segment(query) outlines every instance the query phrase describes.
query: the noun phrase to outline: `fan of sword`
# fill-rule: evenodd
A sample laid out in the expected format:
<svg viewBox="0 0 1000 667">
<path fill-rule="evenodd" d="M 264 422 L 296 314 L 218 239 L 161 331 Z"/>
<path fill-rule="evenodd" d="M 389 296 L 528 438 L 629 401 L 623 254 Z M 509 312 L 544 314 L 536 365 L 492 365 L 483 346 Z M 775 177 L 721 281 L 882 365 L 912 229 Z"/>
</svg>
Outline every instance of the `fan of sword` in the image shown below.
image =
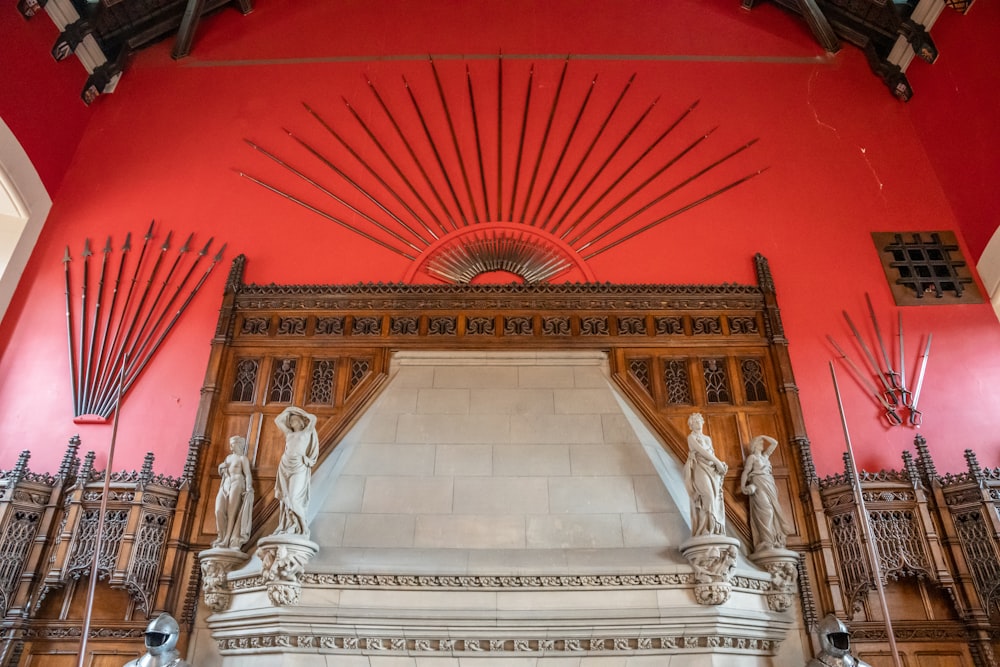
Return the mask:
<svg viewBox="0 0 1000 667">
<path fill-rule="evenodd" d="M 152 243 L 154 223 L 150 223 L 131 271 L 127 266 L 133 253 L 131 232 L 127 234 L 115 269 L 111 257 L 113 250 L 110 235 L 102 249 L 95 294 L 91 289 L 91 265 L 94 254 L 89 238 L 84 241 L 79 291 L 74 293 L 71 267 L 72 257 L 68 245 L 63 256 L 69 361 L 76 421 L 106 421 L 115 410 L 120 399 L 136 382 L 223 255 L 225 245 L 213 256 L 203 273 L 191 284 L 198 268 L 210 251 L 212 238 L 191 257 L 192 233 L 181 246 L 173 259 L 169 258 L 173 233 L 169 232 L 158 248 Z M 78 306 L 72 302 L 79 293 Z M 73 323 L 76 312 L 80 319 Z"/>
<path fill-rule="evenodd" d="M 898 312 L 897 323 L 898 353 L 898 366 L 894 364 L 885 343 L 869 294 L 865 293 L 865 298 L 879 348 L 881 364 L 846 311 L 843 315 L 867 362 L 864 370 L 849 357 L 831 336 L 826 335 L 841 360 L 875 400 L 883 412 L 884 419 L 890 427 L 906 424 L 918 428 L 922 425 L 923 416 L 918 406 L 922 388 L 933 334 L 928 334 L 919 358 L 916 383 L 912 390 L 907 386 L 902 313 Z"/>
</svg>

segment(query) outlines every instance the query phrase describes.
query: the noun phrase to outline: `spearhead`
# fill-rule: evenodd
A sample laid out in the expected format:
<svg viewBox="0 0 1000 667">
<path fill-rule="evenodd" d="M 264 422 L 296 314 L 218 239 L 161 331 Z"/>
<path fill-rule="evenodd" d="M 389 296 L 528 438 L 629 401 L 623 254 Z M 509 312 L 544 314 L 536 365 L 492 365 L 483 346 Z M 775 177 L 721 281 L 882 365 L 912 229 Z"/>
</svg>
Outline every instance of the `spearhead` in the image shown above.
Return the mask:
<svg viewBox="0 0 1000 667">
<path fill-rule="evenodd" d="M 131 232 L 128 232 L 126 238 L 125 242 L 122 247 L 122 252 L 127 252 L 131 250 Z"/>
<path fill-rule="evenodd" d="M 151 220 L 151 222 L 148 230 L 144 238 L 147 241 L 151 239 L 153 235 L 153 228 L 155 221 L 156 220 Z"/>
<path fill-rule="evenodd" d="M 107 238 L 105 247 L 101 250 L 106 256 L 112 252 L 111 241 L 111 237 L 110 234 Z"/>
<path fill-rule="evenodd" d="M 66 246 L 64 256 L 62 260 L 63 263 L 68 266 L 68 264 L 71 260 L 70 251 L 68 246 Z"/>
<path fill-rule="evenodd" d="M 213 262 L 216 262 L 221 261 L 224 252 L 228 244 L 224 244 L 220 249 L 213 259 Z"/>
<path fill-rule="evenodd" d="M 161 251 L 165 251 L 169 249 L 169 247 L 172 235 L 172 231 L 170 231 L 167 235 L 163 244 L 161 247 Z"/>
<path fill-rule="evenodd" d="M 93 253 L 90 247 L 90 243 L 89 239 L 85 239 L 84 248 L 82 255 L 85 259 L 93 255 Z"/>
<path fill-rule="evenodd" d="M 188 252 L 189 248 L 189 245 L 193 238 L 193 231 L 186 240 L 179 250 L 179 253 L 182 254 Z"/>
<path fill-rule="evenodd" d="M 198 254 L 201 256 L 205 256 L 207 253 L 211 244 L 213 241 L 214 237 L 210 237 L 210 238 L 202 250 L 200 250 Z"/>
</svg>

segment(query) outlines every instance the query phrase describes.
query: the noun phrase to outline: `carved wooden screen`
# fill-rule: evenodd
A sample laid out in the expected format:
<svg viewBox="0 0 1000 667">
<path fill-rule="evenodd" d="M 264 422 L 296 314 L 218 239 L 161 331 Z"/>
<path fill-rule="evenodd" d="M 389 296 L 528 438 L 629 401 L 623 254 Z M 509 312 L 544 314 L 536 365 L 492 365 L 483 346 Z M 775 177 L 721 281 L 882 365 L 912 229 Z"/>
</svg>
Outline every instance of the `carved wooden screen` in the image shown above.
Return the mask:
<svg viewBox="0 0 1000 667">
<path fill-rule="evenodd" d="M 273 420 L 290 403 L 317 414 L 322 461 L 333 449 L 387 377 L 391 352 L 405 349 L 599 349 L 608 352 L 613 379 L 681 461 L 687 458 L 686 421 L 691 412 L 702 411 L 719 455 L 730 464 L 727 486 L 730 520 L 746 540 L 750 539 L 745 504 L 737 491 L 744 444 L 757 434 L 772 435 L 785 444 L 797 438 L 798 406 L 787 405 L 784 344 L 772 299 L 759 286 L 719 285 L 408 286 L 404 285 L 312 286 L 261 286 L 240 284 L 241 261 L 237 260 L 219 326 L 216 353 L 206 388 L 208 400 L 202 457 L 205 468 L 199 487 L 202 499 L 191 537 L 193 544 L 207 548 L 216 533 L 211 505 L 220 481 L 214 466 L 224 457 L 229 436 L 245 435 L 255 470 L 255 538 L 267 533 L 275 507 L 272 490 L 284 439 Z M 795 507 L 800 488 L 794 474 L 794 455 L 786 445 L 774 456 L 775 474 L 785 507 Z M 766 261 L 758 259 L 761 275 L 767 277 Z"/>
</svg>

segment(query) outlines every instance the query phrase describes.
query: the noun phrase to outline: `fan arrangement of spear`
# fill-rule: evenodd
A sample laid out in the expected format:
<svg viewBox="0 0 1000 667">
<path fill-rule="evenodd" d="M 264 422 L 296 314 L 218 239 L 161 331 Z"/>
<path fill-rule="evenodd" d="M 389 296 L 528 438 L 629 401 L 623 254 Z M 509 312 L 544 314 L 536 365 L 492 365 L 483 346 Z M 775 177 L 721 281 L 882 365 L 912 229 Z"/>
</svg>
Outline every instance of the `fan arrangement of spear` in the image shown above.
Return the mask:
<svg viewBox="0 0 1000 667">
<path fill-rule="evenodd" d="M 107 421 L 115 409 L 119 396 L 124 395 L 138 379 L 223 255 L 225 245 L 211 258 L 203 273 L 191 284 L 193 278 L 211 249 L 212 238 L 191 257 L 192 233 L 182 245 L 173 258 L 169 258 L 173 231 L 156 248 L 152 221 L 138 251 L 138 257 L 130 268 L 130 258 L 134 253 L 131 233 L 127 234 L 115 268 L 111 236 L 107 238 L 98 267 L 91 267 L 93 252 L 89 238 L 84 241 L 78 289 L 74 291 L 71 253 L 68 245 L 63 256 L 69 362 L 73 393 L 75 421 Z M 96 292 L 92 292 L 91 274 L 95 269 L 98 274 Z M 72 303 L 78 293 L 79 304 Z"/>
<path fill-rule="evenodd" d="M 310 187 L 302 191 L 322 195 L 318 203 L 309 203 L 308 196 L 240 171 L 240 176 L 406 259 L 423 262 L 437 240 L 493 221 L 524 225 L 528 232 L 521 245 L 539 245 L 536 254 L 523 263 L 506 263 L 527 280 L 538 280 L 538 258 L 550 254 L 538 242 L 545 234 L 564 242 L 586 261 L 759 176 L 767 167 L 744 171 L 735 159 L 756 144 L 756 138 L 729 149 L 712 148 L 710 138 L 716 128 L 691 128 L 698 100 L 671 112 L 659 97 L 633 106 L 622 103 L 636 79 L 635 73 L 618 89 L 598 84 L 598 74 L 568 77 L 570 58 L 564 60 L 552 96 L 543 93 L 551 84 L 539 83 L 542 67 L 511 67 L 501 54 L 494 67 L 466 63 L 464 69 L 439 65 L 430 55 L 426 61 L 436 94 L 422 92 L 418 68 L 398 85 L 380 85 L 364 77 L 371 98 L 355 103 L 345 99 L 323 114 L 304 102 L 304 110 L 323 128 L 321 144 L 284 128 L 284 133 L 319 162 L 297 166 L 248 138 L 247 145 Z M 427 272 L 447 281 L 460 282 L 477 266 L 489 267 L 508 253 L 489 243 L 456 243 L 460 257 L 434 255 Z"/>
<path fill-rule="evenodd" d="M 887 348 L 869 295 L 865 293 L 865 297 L 874 332 L 880 350 L 881 364 L 846 311 L 842 313 L 867 362 L 864 370 L 849 357 L 831 336 L 827 337 L 842 361 L 875 401 L 883 412 L 884 419 L 890 427 L 906 424 L 918 428 L 922 425 L 923 416 L 918 407 L 933 334 L 928 334 L 918 361 L 917 380 L 913 391 L 907 387 L 902 312 L 898 313 L 897 324 L 898 352 L 897 365 L 893 364 L 892 356 Z"/>
</svg>

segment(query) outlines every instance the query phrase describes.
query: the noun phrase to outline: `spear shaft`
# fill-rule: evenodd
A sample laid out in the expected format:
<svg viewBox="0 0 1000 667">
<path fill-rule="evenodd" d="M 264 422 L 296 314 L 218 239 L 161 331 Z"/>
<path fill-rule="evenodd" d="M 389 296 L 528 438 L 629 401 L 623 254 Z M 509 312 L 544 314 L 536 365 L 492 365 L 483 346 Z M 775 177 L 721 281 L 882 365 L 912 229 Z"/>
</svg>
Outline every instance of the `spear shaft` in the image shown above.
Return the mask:
<svg viewBox="0 0 1000 667">
<path fill-rule="evenodd" d="M 331 198 L 380 229 L 418 252 L 421 250 L 410 241 L 344 200 L 334 193 L 276 156 L 249 140 L 245 139 L 246 143 L 256 150 L 290 171 Z"/>
<path fill-rule="evenodd" d="M 76 400 L 76 417 L 81 414 L 83 395 L 86 391 L 87 382 L 84 368 L 86 364 L 87 352 L 86 346 L 87 330 L 87 310 L 86 306 L 89 278 L 89 257 L 93 254 L 90 248 L 90 240 L 85 238 L 83 256 L 84 261 L 81 298 L 80 349 L 78 372 L 78 382 L 79 394 Z"/>
<path fill-rule="evenodd" d="M 462 208 L 457 195 L 452 185 L 452 181 L 437 148 L 436 142 L 431 134 L 424 115 L 408 82 L 404 76 L 403 78 L 404 86 L 413 107 L 417 115 L 426 138 L 434 156 L 441 173 L 444 178 L 449 191 L 463 225 L 468 226 L 468 221 Z"/>
<path fill-rule="evenodd" d="M 559 228 L 570 214 L 589 191 L 591 187 L 615 157 L 653 110 L 658 103 L 660 98 L 655 98 L 624 135 L 587 182 L 560 217 L 553 229 Z M 577 217 L 577 221 L 568 226 L 566 230 L 560 235 L 561 240 L 566 238 L 586 214 Z M 697 105 L 699 101 L 695 101 L 680 118 L 682 118 L 692 111 Z M 674 125 L 681 120 L 677 120 Z"/>
<path fill-rule="evenodd" d="M 416 165 L 424 180 L 438 204 L 443 211 L 453 229 L 457 229 L 457 225 L 451 216 L 450 212 L 433 183 L 421 161 L 417 156 L 405 133 L 401 129 L 395 118 L 372 82 L 366 79 L 369 87 L 403 144 L 411 158 Z M 441 229 L 443 233 L 447 234 L 447 230 L 435 213 L 428 206 L 428 211 Z"/>
<path fill-rule="evenodd" d="M 548 214 L 545 219 L 547 220 L 552 218 L 568 191 L 570 187 L 575 181 L 583 166 L 588 160 L 596 144 L 603 134 L 611 119 L 615 113 L 635 79 L 636 75 L 634 72 L 621 92 L 616 101 L 602 123 L 583 156 L 577 163 L 577 165 L 557 199 L 550 209 Z M 559 224 L 555 224 L 551 232 L 555 234 Z"/>
<path fill-rule="evenodd" d="M 523 223 L 531 198 L 543 155 L 545 150 L 557 107 L 561 96 L 568 68 L 569 58 L 567 57 L 564 63 L 556 90 L 554 100 L 550 109 L 548 118 L 536 159 L 520 218 L 520 222 Z"/>
<path fill-rule="evenodd" d="M 480 185 L 484 204 L 484 217 L 489 220 L 489 199 L 487 190 L 481 138 L 471 74 L 470 68 L 466 64 L 466 78 L 474 133 L 476 145 L 476 150 L 479 172 Z M 498 150 L 501 148 L 498 143 Z"/>
<path fill-rule="evenodd" d="M 122 308 L 109 350 L 108 363 L 102 363 L 102 372 L 97 385 L 98 389 L 95 399 L 104 396 L 108 384 L 112 382 L 113 374 L 113 364 L 109 361 L 117 359 L 120 352 L 125 343 L 119 340 L 138 280 L 146 256 L 146 252 L 153 235 L 153 226 L 155 221 L 151 221 L 149 228 L 144 237 L 143 243 Z M 130 235 L 126 240 L 126 245 L 123 249 L 123 253 L 127 251 L 125 247 L 130 248 Z"/>
<path fill-rule="evenodd" d="M 512 190 L 510 198 L 509 212 L 511 220 L 513 220 L 517 193 L 519 184 L 525 137 L 528 120 L 533 88 L 534 67 L 532 63 L 529 72 L 527 86 L 525 96 L 524 109 L 522 115 L 521 127 L 514 171 L 514 177 Z"/>
<path fill-rule="evenodd" d="M 474 222 L 478 224 L 480 221 L 476 204 L 472 194 L 470 183 L 459 144 L 448 104 L 444 92 L 437 69 L 436 64 L 429 54 L 428 59 L 431 66 L 433 76 L 445 116 L 453 146 L 460 169 L 470 207 L 472 211 Z"/>
<path fill-rule="evenodd" d="M 668 214 L 632 232 L 585 256 L 584 259 L 589 259 L 614 247 L 625 241 L 630 239 L 699 205 L 708 201 L 762 173 L 766 168 L 747 175 L 703 197 L 675 210 Z M 580 249 L 581 250 L 595 242 L 591 241 Z"/>
<path fill-rule="evenodd" d="M 85 381 L 81 399 L 81 412 L 86 411 L 89 395 L 89 385 L 92 378 L 92 372 L 97 333 L 100 323 L 100 317 L 102 305 L 105 279 L 108 256 L 111 251 L 111 237 L 109 236 L 104 247 L 99 279 L 98 292 L 95 306 L 93 323 L 89 345 L 89 352 L 86 360 L 83 374 Z"/>
<path fill-rule="evenodd" d="M 67 245 L 62 263 L 64 264 L 65 286 L 66 318 L 67 322 L 67 333 L 69 364 L 72 386 L 72 390 L 74 406 L 74 416 L 77 412 L 78 400 L 78 390 L 76 364 L 73 341 L 73 332 L 71 306 L 71 281 L 69 264 L 71 260 L 69 248 Z"/>
<path fill-rule="evenodd" d="M 546 186 L 540 198 L 532 219 L 537 221 L 544 203 L 549 194 L 556 175 L 561 167 L 569 147 L 577 131 L 579 124 L 588 105 L 596 86 L 598 74 L 595 74 L 569 132 L 555 165 L 552 169 Z M 545 230 L 548 223 L 548 218 L 542 221 L 541 229 Z"/>
<path fill-rule="evenodd" d="M 241 176 L 297 204 L 302 207 L 343 227 L 407 259 L 413 260 L 416 258 L 408 254 L 384 241 L 356 228 L 348 223 L 289 194 L 280 190 L 245 173 L 239 172 Z"/>
<path fill-rule="evenodd" d="M 882 581 L 881 564 L 877 551 L 875 538 L 865 504 L 853 449 L 833 362 L 829 364 L 846 443 L 852 481 L 852 489 L 864 532 L 866 546 L 871 560 L 876 589 L 885 623 L 887 637 L 896 667 L 902 667 L 896 643 L 889 610 Z"/>
<path fill-rule="evenodd" d="M 97 357 L 97 364 L 94 370 L 94 384 L 91 389 L 96 389 L 96 385 L 103 374 L 105 364 L 107 360 L 105 356 L 105 349 L 112 320 L 114 316 L 120 282 L 124 271 L 125 262 L 131 247 L 131 233 L 129 232 L 126 237 L 114 282 L 110 305 L 108 309 Z M 94 396 L 92 391 L 87 397 L 84 407 L 85 413 L 90 413 Z"/>
<path fill-rule="evenodd" d="M 677 154 L 600 216 L 596 219 L 574 238 L 569 244 L 572 245 L 578 242 L 650 183 L 668 169 L 675 164 L 714 132 L 714 128 L 701 136 Z M 591 244 L 597 241 L 623 226 L 632 219 L 676 191 L 749 146 L 748 144 L 703 169 L 657 197 L 647 204 L 618 222 L 592 241 Z"/>
<path fill-rule="evenodd" d="M 159 329 L 164 319 L 182 290 L 186 285 L 200 262 L 207 253 L 214 238 L 210 238 L 202 250 L 198 252 L 197 256 L 191 264 L 158 316 L 154 324 L 150 327 L 146 336 L 138 347 L 127 355 L 134 360 L 126 370 L 126 376 L 131 375 L 137 360 L 141 358 L 144 351 Z M 185 243 L 185 249 L 191 239 Z"/>
</svg>

